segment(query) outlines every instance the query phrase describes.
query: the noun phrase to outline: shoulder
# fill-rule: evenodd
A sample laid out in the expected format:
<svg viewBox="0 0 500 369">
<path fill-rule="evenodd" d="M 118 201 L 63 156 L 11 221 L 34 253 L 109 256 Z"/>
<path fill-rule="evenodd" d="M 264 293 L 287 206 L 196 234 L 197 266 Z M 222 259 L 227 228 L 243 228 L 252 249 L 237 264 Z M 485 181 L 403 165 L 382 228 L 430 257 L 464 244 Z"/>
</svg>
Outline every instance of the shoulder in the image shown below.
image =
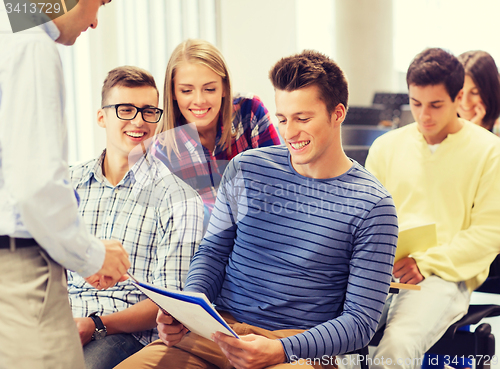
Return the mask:
<svg viewBox="0 0 500 369">
<path fill-rule="evenodd" d="M 464 131 L 463 140 L 466 141 L 470 141 L 471 144 L 475 144 L 479 147 L 488 147 L 499 148 L 500 141 L 500 137 L 485 129 L 469 121 L 463 120 L 463 127 Z"/>
<path fill-rule="evenodd" d="M 40 52 L 40 54 L 58 54 L 57 48 L 55 43 L 53 40 L 41 26 L 37 26 L 20 32 L 0 34 L 0 44 L 15 44 L 16 48 L 10 49 L 10 53 L 24 53 L 28 49 L 32 49 Z"/>
<path fill-rule="evenodd" d="M 389 143 L 398 142 L 404 140 L 413 139 L 418 132 L 417 123 L 412 123 L 402 127 L 391 130 L 384 134 L 380 136 L 375 140 L 373 144 Z"/>
<path fill-rule="evenodd" d="M 284 144 L 278 145 L 256 148 L 241 153 L 234 159 L 238 158 L 237 160 L 241 162 L 245 162 L 260 161 L 258 162 L 267 161 L 281 162 L 285 161 L 288 162 L 288 154 L 289 152 L 286 146 Z"/>
<path fill-rule="evenodd" d="M 232 170 L 238 171 L 239 170 L 247 170 L 250 168 L 259 168 L 262 170 L 274 169 L 288 167 L 288 150 L 284 144 L 250 149 L 240 153 L 231 160 L 231 164 Z"/>
<path fill-rule="evenodd" d="M 89 177 L 91 173 L 95 170 L 99 158 L 94 159 L 83 162 L 70 166 L 69 171 L 70 177 L 72 182 L 75 187 L 79 184 L 86 181 Z"/>
<path fill-rule="evenodd" d="M 366 169 L 355 161 L 353 165 L 339 180 L 347 187 L 353 190 L 356 195 L 359 199 L 368 200 L 374 204 L 385 198 L 391 198 L 389 191 L 385 188 L 377 178 Z"/>
<path fill-rule="evenodd" d="M 243 106 L 247 107 L 255 105 L 258 106 L 263 104 L 260 98 L 252 93 L 249 93 L 243 94 L 238 93 L 234 95 L 233 100 L 233 105 L 238 106 Z"/>
<path fill-rule="evenodd" d="M 62 74 L 60 57 L 55 42 L 39 27 L 32 27 L 34 28 L 21 32 L 0 34 L 0 48 L 2 51 L 0 54 L 0 72 L 4 73 L 3 79 L 11 78 L 14 74 L 18 78 L 32 78 L 33 74 L 38 73 L 36 78 L 43 78 L 45 83 L 51 83 L 54 79 L 55 73 Z M 39 73 L 42 69 L 43 73 Z"/>
<path fill-rule="evenodd" d="M 370 147 L 368 157 L 392 156 L 394 152 L 398 152 L 400 155 L 408 151 L 412 143 L 418 142 L 420 136 L 416 122 L 403 127 L 388 131 L 377 138 Z"/>
<path fill-rule="evenodd" d="M 235 117 L 240 117 L 239 119 L 243 121 L 251 122 L 255 120 L 259 120 L 264 117 L 268 117 L 269 113 L 267 109 L 264 105 L 260 98 L 255 95 L 250 93 L 243 95 L 237 94 L 233 99 L 233 105 L 235 113 Z"/>
</svg>

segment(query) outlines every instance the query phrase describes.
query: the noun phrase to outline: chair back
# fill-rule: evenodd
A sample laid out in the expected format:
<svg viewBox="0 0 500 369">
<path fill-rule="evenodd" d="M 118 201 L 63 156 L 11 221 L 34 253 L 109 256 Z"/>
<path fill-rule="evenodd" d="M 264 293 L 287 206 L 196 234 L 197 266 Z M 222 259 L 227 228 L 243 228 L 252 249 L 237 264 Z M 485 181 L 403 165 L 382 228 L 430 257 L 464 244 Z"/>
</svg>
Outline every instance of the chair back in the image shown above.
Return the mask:
<svg viewBox="0 0 500 369">
<path fill-rule="evenodd" d="M 385 107 L 382 105 L 376 105 L 368 107 L 354 106 L 350 106 L 347 112 L 343 125 L 364 125 L 377 126 L 383 119 L 383 112 L 385 111 Z"/>
<path fill-rule="evenodd" d="M 343 126 L 341 132 L 341 136 L 343 148 L 347 156 L 355 160 L 364 167 L 369 148 L 376 138 L 389 131 L 391 128 L 385 128 L 361 125 L 357 126 Z"/>
</svg>

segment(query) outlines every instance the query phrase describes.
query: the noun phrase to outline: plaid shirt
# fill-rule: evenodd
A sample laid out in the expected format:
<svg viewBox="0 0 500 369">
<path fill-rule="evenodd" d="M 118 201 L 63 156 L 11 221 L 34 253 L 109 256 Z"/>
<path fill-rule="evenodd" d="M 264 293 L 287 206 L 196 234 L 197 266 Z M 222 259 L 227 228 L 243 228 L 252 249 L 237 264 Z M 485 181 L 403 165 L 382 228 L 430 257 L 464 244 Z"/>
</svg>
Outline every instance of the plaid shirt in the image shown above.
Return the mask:
<svg viewBox="0 0 500 369">
<path fill-rule="evenodd" d="M 169 172 L 167 168 L 151 155 L 144 156 L 133 166 L 116 186 L 112 186 L 101 173 L 105 152 L 97 159 L 72 167 L 70 172 L 73 183 L 80 198 L 79 210 L 91 234 L 100 239 L 114 239 L 120 241 L 130 257 L 131 265 L 129 271 L 140 280 L 160 286 L 179 290 L 183 287 L 191 259 L 198 246 L 202 236 L 203 206 L 198 194 L 192 189 Z M 142 300 L 147 298 L 127 280 L 105 290 L 98 290 L 87 284 L 83 278 L 76 273 L 68 272 L 68 291 L 74 317 L 85 317 L 94 312 L 105 315 L 123 310 Z M 156 329 L 135 333 L 134 335 L 142 344 L 147 344 L 158 337 Z"/>
<path fill-rule="evenodd" d="M 221 123 L 219 119 L 214 152 L 210 153 L 201 143 L 194 124 L 186 124 L 176 129 L 176 138 L 180 153 L 180 158 L 173 153 L 170 161 L 164 148 L 158 141 L 153 146 L 152 153 L 168 166 L 174 173 L 192 187 L 197 190 L 207 208 L 211 212 L 215 202 L 218 187 L 223 173 L 229 161 L 238 154 L 249 149 L 280 144 L 280 139 L 271 121 L 268 111 L 259 98 L 251 94 L 243 96 L 236 96 L 233 100 L 234 114 L 232 124 L 231 154 L 219 144 L 222 134 Z"/>
</svg>

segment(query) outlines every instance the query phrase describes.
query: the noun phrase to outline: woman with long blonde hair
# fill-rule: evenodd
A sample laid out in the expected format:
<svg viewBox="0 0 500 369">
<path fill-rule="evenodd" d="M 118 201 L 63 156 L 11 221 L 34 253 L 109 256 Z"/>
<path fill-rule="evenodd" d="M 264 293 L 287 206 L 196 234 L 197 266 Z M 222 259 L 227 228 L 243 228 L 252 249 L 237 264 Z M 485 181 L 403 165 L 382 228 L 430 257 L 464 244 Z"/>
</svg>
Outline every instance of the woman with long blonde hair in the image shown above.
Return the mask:
<svg viewBox="0 0 500 369">
<path fill-rule="evenodd" d="M 230 75 L 225 61 L 219 50 L 208 41 L 196 39 L 188 39 L 176 47 L 171 56 L 166 71 L 164 89 L 164 117 L 157 129 L 157 133 L 163 133 L 154 148 L 155 155 L 170 167 L 174 173 L 197 190 L 210 212 L 213 207 L 219 182 L 228 161 L 241 152 L 254 148 L 280 144 L 279 137 L 271 121 L 268 111 L 258 97 L 252 95 L 240 96 L 233 96 Z"/>
</svg>

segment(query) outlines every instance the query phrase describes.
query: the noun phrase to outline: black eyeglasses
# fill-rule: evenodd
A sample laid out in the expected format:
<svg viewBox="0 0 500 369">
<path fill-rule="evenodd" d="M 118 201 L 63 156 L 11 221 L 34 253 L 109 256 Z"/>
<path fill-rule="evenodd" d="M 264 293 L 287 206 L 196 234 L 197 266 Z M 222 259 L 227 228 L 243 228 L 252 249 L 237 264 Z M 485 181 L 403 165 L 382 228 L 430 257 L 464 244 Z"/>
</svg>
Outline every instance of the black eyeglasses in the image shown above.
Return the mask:
<svg viewBox="0 0 500 369">
<path fill-rule="evenodd" d="M 150 123 L 157 123 L 160 119 L 164 110 L 158 108 L 152 107 L 139 108 L 131 104 L 114 104 L 112 105 L 103 106 L 102 108 L 110 108 L 115 107 L 117 117 L 122 120 L 133 120 L 137 115 L 140 111 L 144 121 Z"/>
</svg>

